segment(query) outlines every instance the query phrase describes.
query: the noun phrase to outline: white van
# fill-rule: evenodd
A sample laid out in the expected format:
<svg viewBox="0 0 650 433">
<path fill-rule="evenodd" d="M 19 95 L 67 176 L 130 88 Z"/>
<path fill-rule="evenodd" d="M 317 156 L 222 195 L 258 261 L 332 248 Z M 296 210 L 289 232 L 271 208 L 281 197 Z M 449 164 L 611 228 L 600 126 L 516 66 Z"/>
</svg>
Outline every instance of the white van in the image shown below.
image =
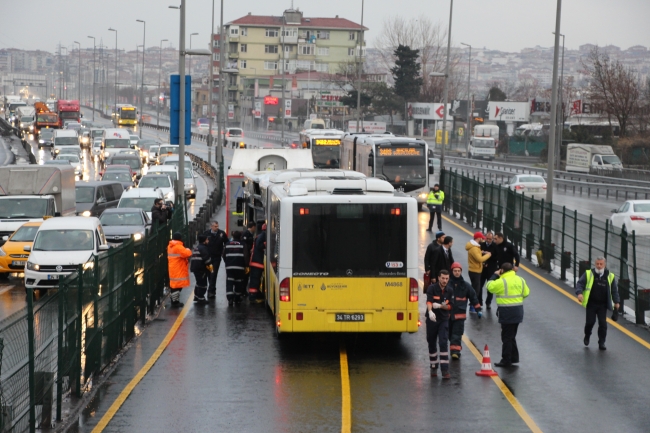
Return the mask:
<svg viewBox="0 0 650 433">
<path fill-rule="evenodd" d="M 127 129 L 113 128 L 109 128 L 105 130 L 101 158 L 103 162 L 112 155 L 119 153 L 126 149 L 132 149 L 136 148 L 131 143 L 130 135 Z"/>
<path fill-rule="evenodd" d="M 146 212 L 150 220 L 152 217 L 151 207 L 153 207 L 155 199 L 165 199 L 162 189 L 156 188 L 133 188 L 123 192 L 117 207 L 118 208 L 136 208 L 141 209 Z"/>
<path fill-rule="evenodd" d="M 98 218 L 92 217 L 76 217 L 54 218 L 45 220 L 39 228 L 32 246 L 24 246 L 25 251 L 31 252 L 25 267 L 25 287 L 33 289 L 45 289 L 58 287 L 59 280 L 77 270 L 78 266 L 93 261 L 93 256 L 109 249 L 104 233 Z"/>
<path fill-rule="evenodd" d="M 79 149 L 79 153 L 82 153 L 78 135 L 75 130 L 59 129 L 55 131 L 53 142 L 53 146 L 51 150 L 52 156 L 55 156 L 61 152 L 62 148 L 71 148 Z"/>
<path fill-rule="evenodd" d="M 322 119 L 315 118 L 317 119 L 309 119 L 304 122 L 304 130 L 313 129 L 326 129 L 325 121 Z"/>
</svg>

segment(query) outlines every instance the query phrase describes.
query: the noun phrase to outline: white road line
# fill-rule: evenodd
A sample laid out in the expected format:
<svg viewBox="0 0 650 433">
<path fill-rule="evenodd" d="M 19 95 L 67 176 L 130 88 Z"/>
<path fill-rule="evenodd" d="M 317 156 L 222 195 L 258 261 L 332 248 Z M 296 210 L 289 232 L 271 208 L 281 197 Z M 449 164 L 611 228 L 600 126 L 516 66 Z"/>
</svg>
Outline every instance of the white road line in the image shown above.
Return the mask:
<svg viewBox="0 0 650 433">
<path fill-rule="evenodd" d="M 11 290 L 17 286 L 14 285 L 9 285 L 11 286 L 7 286 L 0 289 L 0 295 L 1 295 Z"/>
</svg>

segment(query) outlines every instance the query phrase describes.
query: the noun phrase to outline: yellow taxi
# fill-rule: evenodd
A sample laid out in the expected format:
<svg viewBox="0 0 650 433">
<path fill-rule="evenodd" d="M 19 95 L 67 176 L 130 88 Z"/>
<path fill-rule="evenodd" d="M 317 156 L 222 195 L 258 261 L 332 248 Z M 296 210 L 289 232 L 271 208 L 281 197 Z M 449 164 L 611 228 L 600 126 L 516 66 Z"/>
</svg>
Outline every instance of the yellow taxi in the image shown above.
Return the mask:
<svg viewBox="0 0 650 433">
<path fill-rule="evenodd" d="M 20 273 L 24 272 L 25 265 L 30 254 L 24 250 L 24 246 L 32 246 L 36 234 L 42 222 L 29 222 L 24 224 L 15 232 L 9 237 L 5 236 L 3 240 L 5 241 L 4 245 L 0 248 L 0 274 L 14 273 L 18 272 Z"/>
</svg>

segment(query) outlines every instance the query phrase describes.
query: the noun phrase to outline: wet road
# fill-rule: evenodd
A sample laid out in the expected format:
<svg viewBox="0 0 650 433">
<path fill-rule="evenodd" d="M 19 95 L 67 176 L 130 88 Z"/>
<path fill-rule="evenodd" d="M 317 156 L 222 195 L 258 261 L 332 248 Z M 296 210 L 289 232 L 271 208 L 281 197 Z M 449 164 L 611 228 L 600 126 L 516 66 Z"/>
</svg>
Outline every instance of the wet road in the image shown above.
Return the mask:
<svg viewBox="0 0 650 433">
<path fill-rule="evenodd" d="M 480 321 L 474 314 L 466 321 L 466 339 L 460 361 L 451 361 L 451 381 L 430 377 L 424 328 L 415 334 L 404 334 L 400 340 L 392 336 L 358 334 L 342 335 L 323 334 L 295 336 L 284 342 L 274 337 L 272 318 L 264 306 L 244 304 L 234 308 L 226 306 L 223 268 L 219 275 L 217 301 L 205 306 L 186 305 L 187 313 L 171 343 L 128 398 L 117 396 L 152 355 L 181 313 L 166 308 L 121 360 L 119 366 L 81 416 L 76 432 L 90 432 L 116 400 L 124 403 L 103 431 L 110 432 L 139 431 L 217 431 L 328 432 L 332 431 L 381 432 L 389 431 L 574 432 L 614 431 L 647 432 L 650 418 L 644 397 L 650 385 L 649 333 L 625 321 L 609 326 L 608 351 L 598 351 L 594 341 L 588 349 L 582 345 L 584 310 L 567 295 L 568 286 L 545 279 L 526 262 L 519 272 L 527 281 L 532 293 L 525 303 L 525 320 L 517 335 L 522 364 L 510 369 L 497 369 L 503 382 L 474 376 L 481 364 L 466 345 L 471 340 L 479 349 L 489 343 L 493 363 L 500 358 L 500 329 L 493 309 Z M 466 267 L 467 263 L 464 246 L 470 234 L 448 220 L 443 224 L 447 234 L 455 237 L 454 257 Z M 425 231 L 428 214 L 419 213 L 420 256 L 433 236 Z M 346 416 L 350 412 L 351 430 L 347 429 Z M 182 297 L 187 300 L 191 293 L 185 289 Z M 421 297 L 420 310 L 426 309 Z"/>
</svg>

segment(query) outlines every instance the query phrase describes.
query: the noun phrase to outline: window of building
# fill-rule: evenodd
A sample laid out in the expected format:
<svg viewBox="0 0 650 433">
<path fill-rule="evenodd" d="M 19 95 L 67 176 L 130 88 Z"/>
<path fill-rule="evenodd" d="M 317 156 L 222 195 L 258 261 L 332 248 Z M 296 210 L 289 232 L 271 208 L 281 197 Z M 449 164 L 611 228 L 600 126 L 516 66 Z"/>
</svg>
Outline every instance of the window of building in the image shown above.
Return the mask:
<svg viewBox="0 0 650 433">
<path fill-rule="evenodd" d="M 247 44 L 241 44 L 240 46 L 240 50 L 242 53 L 246 53 L 247 51 Z"/>
<path fill-rule="evenodd" d="M 265 53 L 276 54 L 278 53 L 278 46 L 276 45 L 265 45 Z"/>
<path fill-rule="evenodd" d="M 320 56 L 329 56 L 329 48 L 327 47 L 319 47 L 317 50 L 317 54 Z"/>
<path fill-rule="evenodd" d="M 284 51 L 285 53 L 289 53 L 293 52 L 293 46 L 289 45 L 285 45 L 284 47 Z"/>
<path fill-rule="evenodd" d="M 219 61 L 220 59 L 220 53 L 213 53 L 213 61 Z"/>
<path fill-rule="evenodd" d="M 241 60 L 240 63 L 240 68 L 242 69 L 246 69 L 247 67 L 247 61 L 245 60 Z"/>
<path fill-rule="evenodd" d="M 330 32 L 328 31 L 318 30 L 317 33 L 317 39 L 330 39 Z"/>
<path fill-rule="evenodd" d="M 213 47 L 215 48 L 219 48 L 220 44 L 220 41 L 218 40 L 214 40 L 213 43 Z"/>
<path fill-rule="evenodd" d="M 304 55 L 313 55 L 315 46 L 310 44 L 311 45 L 300 45 L 299 48 L 299 54 Z"/>
<path fill-rule="evenodd" d="M 356 32 L 351 32 L 353 31 L 349 32 L 349 40 L 356 40 Z"/>
<path fill-rule="evenodd" d="M 355 56 L 355 48 L 348 48 L 348 56 Z"/>
<path fill-rule="evenodd" d="M 240 29 L 241 35 L 242 36 L 247 36 L 247 28 L 242 28 Z"/>
<path fill-rule="evenodd" d="M 264 69 L 267 70 L 277 70 L 278 64 L 277 62 L 269 61 L 265 61 L 264 64 Z"/>
<path fill-rule="evenodd" d="M 278 37 L 278 29 L 266 29 L 265 35 L 267 36 L 265 37 Z"/>
<path fill-rule="evenodd" d="M 230 35 L 231 37 L 235 37 L 239 36 L 239 27 L 233 27 L 235 26 L 231 27 L 230 28 Z"/>
<path fill-rule="evenodd" d="M 287 37 L 296 37 L 298 34 L 298 30 L 294 28 L 290 29 L 286 29 L 282 31 L 282 36 Z"/>
</svg>

